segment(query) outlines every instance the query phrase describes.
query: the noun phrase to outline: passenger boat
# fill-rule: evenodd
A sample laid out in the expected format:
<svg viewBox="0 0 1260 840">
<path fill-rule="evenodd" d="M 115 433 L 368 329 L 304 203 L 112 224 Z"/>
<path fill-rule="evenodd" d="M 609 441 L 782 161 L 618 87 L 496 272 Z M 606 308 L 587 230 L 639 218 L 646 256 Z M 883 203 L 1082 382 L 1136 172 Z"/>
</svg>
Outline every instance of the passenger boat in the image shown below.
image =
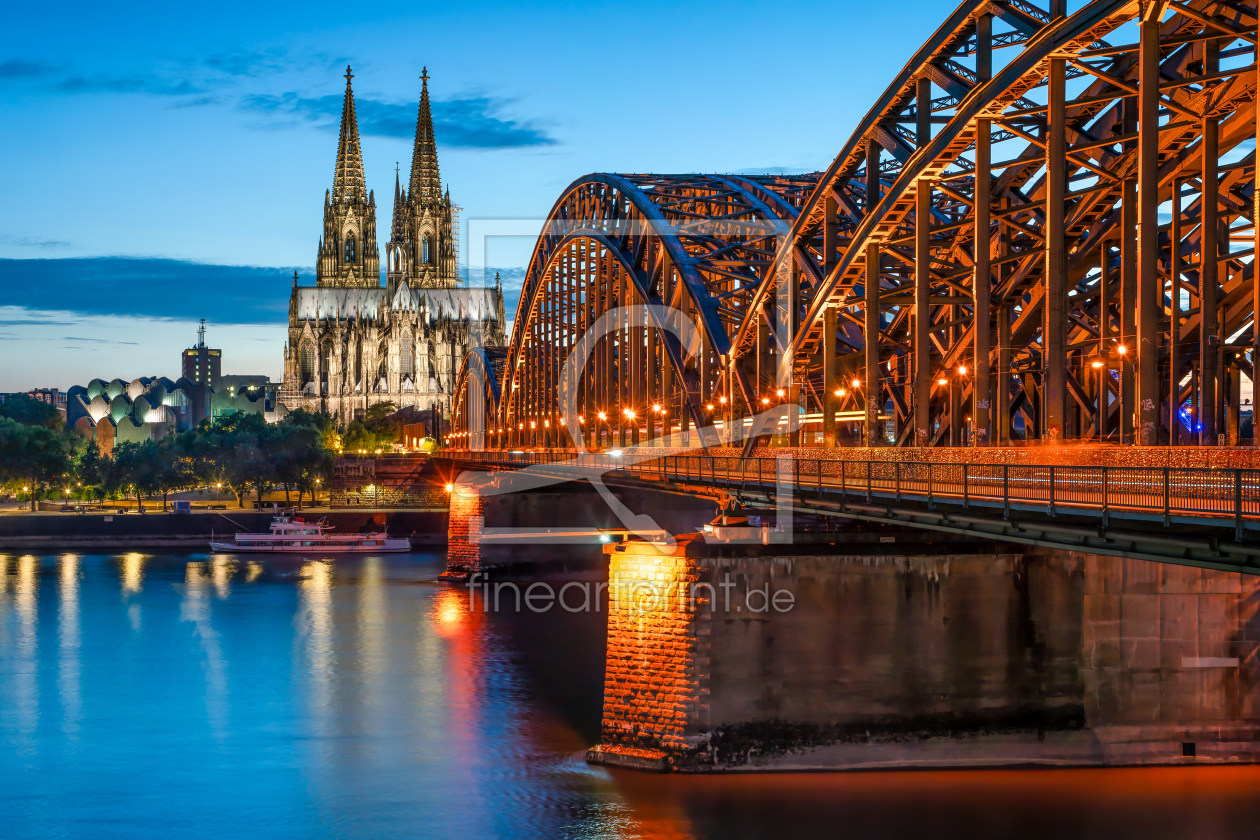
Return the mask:
<svg viewBox="0 0 1260 840">
<path fill-rule="evenodd" d="M 318 522 L 307 522 L 301 517 L 280 514 L 273 519 L 269 533 L 237 533 L 232 542 L 211 540 L 210 546 L 213 551 L 241 553 L 249 552 L 286 553 L 299 552 L 356 553 L 406 552 L 412 548 L 408 538 L 392 538 L 385 532 L 327 534 L 332 528 L 322 519 Z"/>
</svg>

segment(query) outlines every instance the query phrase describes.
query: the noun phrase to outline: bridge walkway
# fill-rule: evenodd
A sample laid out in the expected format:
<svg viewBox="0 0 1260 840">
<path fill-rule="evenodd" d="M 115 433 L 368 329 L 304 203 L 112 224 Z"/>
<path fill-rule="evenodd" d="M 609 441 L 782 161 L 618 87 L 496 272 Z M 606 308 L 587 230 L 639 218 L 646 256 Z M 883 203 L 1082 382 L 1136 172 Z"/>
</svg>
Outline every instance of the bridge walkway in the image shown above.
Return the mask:
<svg viewBox="0 0 1260 840">
<path fill-rule="evenodd" d="M 539 480 L 574 481 L 597 477 L 605 482 L 656 485 L 697 495 L 724 496 L 786 512 L 836 516 L 1129 557 L 1260 573 L 1260 542 L 1250 540 L 1260 528 L 1260 469 L 1032 465 L 918 462 L 722 456 L 701 454 L 659 454 L 649 449 L 628 448 L 615 453 L 468 451 L 446 451 L 437 456 L 467 470 L 526 470 Z"/>
</svg>

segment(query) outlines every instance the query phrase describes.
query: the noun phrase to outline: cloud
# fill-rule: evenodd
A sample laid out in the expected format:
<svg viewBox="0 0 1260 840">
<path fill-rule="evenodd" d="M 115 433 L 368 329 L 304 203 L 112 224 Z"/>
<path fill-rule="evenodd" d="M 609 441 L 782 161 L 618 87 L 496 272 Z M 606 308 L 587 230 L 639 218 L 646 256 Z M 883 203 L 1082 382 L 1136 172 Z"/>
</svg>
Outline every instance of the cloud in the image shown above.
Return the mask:
<svg viewBox="0 0 1260 840">
<path fill-rule="evenodd" d="M 334 69 L 345 66 L 348 61 L 347 57 L 323 52 L 291 54 L 287 47 L 271 47 L 256 49 L 239 50 L 222 53 L 205 58 L 198 58 L 185 62 L 187 66 L 204 67 L 227 76 L 255 78 L 262 75 L 318 68 L 324 70 Z"/>
<path fill-rule="evenodd" d="M 97 314 L 70 312 L 63 305 L 55 310 L 36 310 L 7 304 L 0 290 L 0 321 L 24 322 L 11 328 L 0 328 L 0 347 L 4 358 L 14 363 L 0 365 L 0 392 L 25 390 L 34 387 L 67 387 L 88 382 L 92 377 L 132 379 L 137 376 L 163 375 L 178 379 L 183 349 L 196 341 L 198 321 L 128 316 L 102 317 Z M 265 374 L 276 378 L 281 374 L 286 328 L 283 320 L 274 324 L 240 324 L 229 321 L 210 321 L 209 343 L 223 351 L 223 373 Z"/>
<path fill-rule="evenodd" d="M 11 319 L 7 320 L 0 320 L 0 326 L 72 326 L 76 322 L 70 321 L 36 320 L 27 319 Z"/>
<path fill-rule="evenodd" d="M 93 315 L 136 316 L 149 318 L 194 320 L 204 317 L 211 321 L 250 324 L 286 324 L 293 268 L 212 265 L 169 259 L 105 257 L 60 259 L 0 259 L 0 300 L 6 305 L 36 310 L 70 310 Z M 310 270 L 301 271 L 309 278 Z"/>
<path fill-rule="evenodd" d="M 30 79 L 41 78 L 54 72 L 52 67 L 41 63 L 16 59 L 10 59 L 0 63 L 0 79 Z"/>
<path fill-rule="evenodd" d="M 72 243 L 68 241 L 61 240 L 41 239 L 30 237 L 24 237 L 8 236 L 0 236 L 0 242 L 21 247 L 31 247 L 57 249 L 70 247 Z"/>
<path fill-rule="evenodd" d="M 295 63 L 288 57 L 288 49 L 281 47 L 225 53 L 206 58 L 202 63 L 206 66 L 232 76 L 255 76 L 265 72 L 280 72 L 290 69 Z"/>
<path fill-rule="evenodd" d="M 0 81 L 34 83 L 37 90 L 70 94 L 93 93 L 145 93 L 163 96 L 185 96 L 202 92 L 202 88 L 192 82 L 182 72 L 174 78 L 167 78 L 160 74 L 147 73 L 117 74 L 72 71 L 51 64 L 20 59 L 11 59 L 0 62 Z"/>
<path fill-rule="evenodd" d="M 284 47 L 222 53 L 207 57 L 173 62 L 155 72 L 111 73 L 71 70 L 40 62 L 13 58 L 0 63 L 0 82 L 25 83 L 44 91 L 67 94 L 126 93 L 189 98 L 171 106 L 178 108 L 207 106 L 234 99 L 242 110 L 270 116 L 270 128 L 310 122 L 336 131 L 342 106 L 342 93 L 307 98 L 295 92 L 238 94 L 227 91 L 247 80 L 261 76 L 340 64 L 345 59 L 324 53 L 292 57 Z M 479 149 L 509 149 L 559 145 L 557 140 L 535 122 L 502 116 L 513 100 L 501 97 L 475 96 L 432 101 L 435 130 L 442 146 Z M 356 96 L 357 115 L 361 134 L 407 139 L 415 136 L 416 102 L 392 102 Z"/>
<path fill-rule="evenodd" d="M 556 145 L 557 141 L 536 124 L 499 117 L 499 112 L 511 102 L 506 99 L 486 96 L 432 101 L 435 134 L 443 146 L 485 149 L 519 148 Z M 342 94 L 303 98 L 293 91 L 282 94 L 256 94 L 243 97 L 240 104 L 244 110 L 321 124 L 332 129 L 338 128 L 343 98 Z M 417 110 L 416 103 L 394 103 L 356 96 L 355 103 L 361 134 L 411 139 L 415 133 Z"/>
<path fill-rule="evenodd" d="M 206 96 L 170 105 L 170 109 L 180 109 L 185 108 L 200 107 L 208 105 L 217 104 L 222 101 L 219 97 L 210 96 Z"/>
<path fill-rule="evenodd" d="M 84 342 L 109 345 L 124 345 L 137 346 L 139 342 L 124 341 L 83 337 L 66 336 L 61 340 L 69 341 Z"/>
<path fill-rule="evenodd" d="M 50 86 L 52 90 L 67 93 L 145 93 L 159 95 L 181 96 L 199 93 L 203 90 L 186 80 L 168 82 L 153 76 L 144 75 L 128 76 L 74 75 L 65 77 L 55 82 Z"/>
<path fill-rule="evenodd" d="M 525 271 L 524 267 L 460 268 L 460 277 L 464 283 L 474 286 L 493 286 L 495 273 L 499 273 L 504 299 L 505 315 L 511 320 L 516 309 L 523 286 Z"/>
</svg>

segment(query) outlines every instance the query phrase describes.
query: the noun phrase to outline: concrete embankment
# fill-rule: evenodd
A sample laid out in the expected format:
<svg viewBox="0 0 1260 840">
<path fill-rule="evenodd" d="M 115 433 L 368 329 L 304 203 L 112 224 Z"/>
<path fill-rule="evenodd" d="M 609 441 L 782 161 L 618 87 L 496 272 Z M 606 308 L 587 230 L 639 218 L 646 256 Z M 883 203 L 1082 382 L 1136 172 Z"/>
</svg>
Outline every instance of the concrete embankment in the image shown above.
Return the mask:
<svg viewBox="0 0 1260 840">
<path fill-rule="evenodd" d="M 11 514 L 0 517 L 0 552 L 31 550 L 70 550 L 87 552 L 140 548 L 197 551 L 206 551 L 212 536 L 229 537 L 239 532 L 267 532 L 273 513 L 233 510 L 180 514 L 166 513 L 126 514 L 95 512 L 80 514 L 64 513 Z M 445 545 L 447 537 L 447 512 L 440 510 L 379 510 L 364 509 L 349 511 L 311 511 L 304 514 L 311 520 L 325 518 L 339 532 L 378 530 L 383 526 L 393 535 L 410 537 L 414 547 Z"/>
</svg>

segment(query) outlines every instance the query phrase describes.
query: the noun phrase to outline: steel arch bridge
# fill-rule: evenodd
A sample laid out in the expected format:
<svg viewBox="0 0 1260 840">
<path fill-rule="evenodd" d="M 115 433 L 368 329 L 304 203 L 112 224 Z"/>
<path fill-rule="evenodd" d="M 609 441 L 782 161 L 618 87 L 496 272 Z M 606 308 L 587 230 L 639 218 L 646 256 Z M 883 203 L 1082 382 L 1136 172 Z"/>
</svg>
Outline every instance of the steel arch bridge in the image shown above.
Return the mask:
<svg viewBox="0 0 1260 840">
<path fill-rule="evenodd" d="M 1236 442 L 1241 430 L 1240 382 L 1257 356 L 1256 185 L 1257 2 L 1095 0 L 1068 8 L 1065 1 L 968 0 L 953 11 L 879 98 L 825 172 L 794 178 L 710 176 L 592 175 L 570 184 L 553 209 L 531 259 L 494 406 L 457 421 L 455 432 L 474 446 L 569 446 L 580 427 L 587 445 L 660 439 L 662 431 L 719 426 L 689 443 L 753 442 L 777 431 L 764 407 L 783 404 L 818 422 L 824 442 L 914 445 L 1006 444 L 1014 440 L 1134 442 L 1143 445 Z M 574 382 L 560 381 L 565 361 L 587 329 L 609 325 Z M 683 318 L 695 323 L 700 340 L 685 347 L 676 328 Z M 566 417 L 558 399 L 563 387 L 577 393 L 576 417 Z"/>
</svg>

